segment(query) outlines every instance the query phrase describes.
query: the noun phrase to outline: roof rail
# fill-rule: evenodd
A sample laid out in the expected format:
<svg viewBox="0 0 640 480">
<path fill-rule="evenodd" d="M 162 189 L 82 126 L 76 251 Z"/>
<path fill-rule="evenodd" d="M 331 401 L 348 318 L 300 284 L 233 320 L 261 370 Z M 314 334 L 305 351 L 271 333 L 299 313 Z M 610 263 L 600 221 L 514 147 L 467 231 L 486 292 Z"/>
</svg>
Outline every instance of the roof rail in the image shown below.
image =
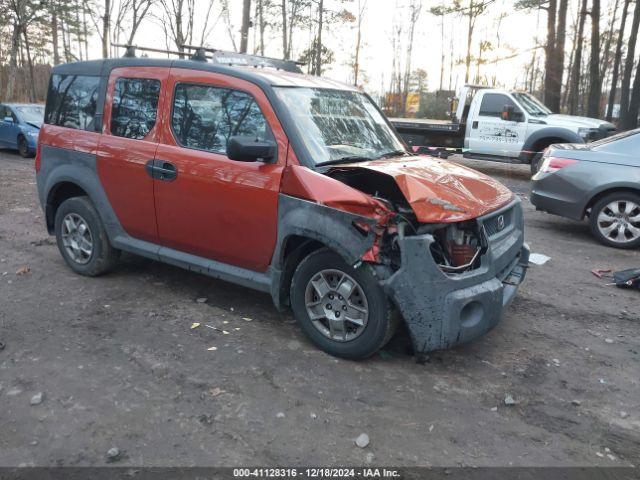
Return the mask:
<svg viewBox="0 0 640 480">
<path fill-rule="evenodd" d="M 210 61 L 214 63 L 231 66 L 239 66 L 266 67 L 296 73 L 302 73 L 300 66 L 305 64 L 302 62 L 256 55 L 244 54 L 220 50 L 208 47 L 187 45 L 182 45 L 183 50 L 194 51 L 190 56 L 190 60 L 199 61 Z M 124 57 L 131 58 L 136 57 L 136 50 L 174 55 L 182 57 L 188 53 L 183 51 L 179 51 L 146 47 L 142 47 L 126 44 L 120 44 L 112 43 L 113 46 L 125 49 Z"/>
</svg>

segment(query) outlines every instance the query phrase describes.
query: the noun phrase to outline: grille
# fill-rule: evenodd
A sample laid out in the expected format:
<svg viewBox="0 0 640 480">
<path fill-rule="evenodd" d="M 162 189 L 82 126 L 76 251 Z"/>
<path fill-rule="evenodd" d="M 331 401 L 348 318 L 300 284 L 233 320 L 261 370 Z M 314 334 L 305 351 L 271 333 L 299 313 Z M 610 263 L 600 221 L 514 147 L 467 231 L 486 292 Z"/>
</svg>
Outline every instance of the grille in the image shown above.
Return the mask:
<svg viewBox="0 0 640 480">
<path fill-rule="evenodd" d="M 488 219 L 483 222 L 486 233 L 488 237 L 494 236 L 511 226 L 513 219 L 513 208 L 505 211 Z"/>
</svg>

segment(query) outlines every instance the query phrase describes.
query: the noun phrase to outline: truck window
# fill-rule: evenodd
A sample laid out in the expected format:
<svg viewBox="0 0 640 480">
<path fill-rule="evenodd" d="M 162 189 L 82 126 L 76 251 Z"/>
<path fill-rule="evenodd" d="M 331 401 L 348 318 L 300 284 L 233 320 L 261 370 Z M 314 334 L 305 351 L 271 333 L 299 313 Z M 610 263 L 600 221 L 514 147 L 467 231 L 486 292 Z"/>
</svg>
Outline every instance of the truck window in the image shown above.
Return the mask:
<svg viewBox="0 0 640 480">
<path fill-rule="evenodd" d="M 172 128 L 176 139 L 181 146 L 225 154 L 228 140 L 231 136 L 239 135 L 246 136 L 253 136 L 259 139 L 274 139 L 269 126 L 259 107 L 251 95 L 241 91 L 204 85 L 186 84 L 178 84 L 175 89 L 172 116 Z"/>
<path fill-rule="evenodd" d="M 520 109 L 511 98 L 504 94 L 490 93 L 483 94 L 479 115 L 484 116 L 500 117 L 505 106 L 512 106 L 518 113 Z"/>
<path fill-rule="evenodd" d="M 51 76 L 45 113 L 45 123 L 70 128 L 91 131 L 95 131 L 95 118 L 100 77 L 96 76 L 70 75 L 55 74 Z"/>
<path fill-rule="evenodd" d="M 158 102 L 160 91 L 161 83 L 158 79 L 135 78 L 118 78 L 115 84 L 113 95 L 110 130 L 112 135 L 135 139 L 144 139 L 153 128 L 156 122 Z"/>
</svg>

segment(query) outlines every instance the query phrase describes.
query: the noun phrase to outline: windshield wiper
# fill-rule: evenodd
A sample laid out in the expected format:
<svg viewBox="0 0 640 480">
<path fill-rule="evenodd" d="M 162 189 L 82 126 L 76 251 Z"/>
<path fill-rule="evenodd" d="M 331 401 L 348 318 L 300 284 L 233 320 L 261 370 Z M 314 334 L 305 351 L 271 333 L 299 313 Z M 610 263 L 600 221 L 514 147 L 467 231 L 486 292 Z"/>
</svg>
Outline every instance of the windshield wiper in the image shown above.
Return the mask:
<svg viewBox="0 0 640 480">
<path fill-rule="evenodd" d="M 322 166 L 338 164 L 344 163 L 355 162 L 361 162 L 373 160 L 373 158 L 361 156 L 347 156 L 332 160 L 330 160 L 316 164 L 316 166 Z"/>
<path fill-rule="evenodd" d="M 409 154 L 407 153 L 410 153 L 405 150 L 396 150 L 392 151 L 386 152 L 376 158 L 376 159 L 389 158 L 391 157 L 403 155 L 403 156 Z"/>
</svg>

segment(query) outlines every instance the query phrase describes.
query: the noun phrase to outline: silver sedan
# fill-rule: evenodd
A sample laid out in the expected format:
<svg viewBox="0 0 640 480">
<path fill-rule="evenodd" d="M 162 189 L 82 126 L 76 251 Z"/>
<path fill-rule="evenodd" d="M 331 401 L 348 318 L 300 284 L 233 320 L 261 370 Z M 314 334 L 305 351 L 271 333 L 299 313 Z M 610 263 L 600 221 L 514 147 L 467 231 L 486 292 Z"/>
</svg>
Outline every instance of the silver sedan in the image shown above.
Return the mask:
<svg viewBox="0 0 640 480">
<path fill-rule="evenodd" d="M 640 129 L 619 134 L 590 144 L 560 144 L 550 146 L 545 152 L 540 170 L 532 179 L 531 202 L 537 209 L 575 220 L 581 220 L 587 217 L 594 237 L 605 245 L 620 248 L 640 248 Z"/>
</svg>

